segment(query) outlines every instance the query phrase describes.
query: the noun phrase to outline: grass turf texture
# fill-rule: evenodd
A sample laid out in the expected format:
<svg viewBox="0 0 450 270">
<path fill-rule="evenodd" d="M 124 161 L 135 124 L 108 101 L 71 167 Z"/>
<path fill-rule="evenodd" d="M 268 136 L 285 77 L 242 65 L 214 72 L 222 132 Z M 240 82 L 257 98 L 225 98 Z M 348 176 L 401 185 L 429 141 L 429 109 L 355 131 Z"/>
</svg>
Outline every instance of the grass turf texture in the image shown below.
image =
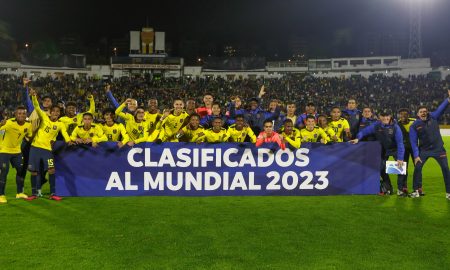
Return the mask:
<svg viewBox="0 0 450 270">
<path fill-rule="evenodd" d="M 450 201 L 446 200 L 441 172 L 435 160 L 428 160 L 424 170 L 424 190 L 427 196 L 415 199 L 409 198 L 370 196 L 278 197 L 217 197 L 195 198 L 171 197 L 83 198 L 67 198 L 60 202 L 41 199 L 30 202 L 15 199 L 15 171 L 10 171 L 6 192 L 9 200 L 7 205 L 0 205 L 0 269 L 16 269 L 26 267 L 45 269 L 162 269 L 382 269 L 450 269 Z M 412 186 L 412 170 L 407 185 Z M 28 175 L 26 183 L 28 193 L 30 184 Z M 446 146 L 450 145 L 450 137 L 446 137 Z M 391 177 L 395 185 L 397 177 Z"/>
</svg>

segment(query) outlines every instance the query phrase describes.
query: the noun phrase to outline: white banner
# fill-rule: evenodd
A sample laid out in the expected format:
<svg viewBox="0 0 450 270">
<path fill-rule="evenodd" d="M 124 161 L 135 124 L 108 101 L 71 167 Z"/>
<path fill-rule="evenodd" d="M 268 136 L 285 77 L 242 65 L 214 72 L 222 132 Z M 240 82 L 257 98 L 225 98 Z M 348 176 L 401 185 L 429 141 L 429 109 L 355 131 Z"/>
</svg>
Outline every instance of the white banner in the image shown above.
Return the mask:
<svg viewBox="0 0 450 270">
<path fill-rule="evenodd" d="M 139 51 L 140 49 L 140 31 L 130 31 L 130 51 L 136 50 Z"/>
</svg>

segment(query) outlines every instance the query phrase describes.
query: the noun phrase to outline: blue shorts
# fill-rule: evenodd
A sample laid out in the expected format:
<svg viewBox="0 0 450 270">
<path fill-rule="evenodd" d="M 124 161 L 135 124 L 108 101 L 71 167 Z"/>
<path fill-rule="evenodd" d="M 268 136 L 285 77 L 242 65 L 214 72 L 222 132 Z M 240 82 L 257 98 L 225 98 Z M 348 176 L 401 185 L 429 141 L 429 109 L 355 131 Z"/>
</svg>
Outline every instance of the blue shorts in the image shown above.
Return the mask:
<svg viewBox="0 0 450 270">
<path fill-rule="evenodd" d="M 33 172 L 37 172 L 41 168 L 45 171 L 46 171 L 50 168 L 54 168 L 54 158 L 52 152 L 48 150 L 32 146 L 31 147 L 29 156 L 28 169 L 29 171 Z M 40 166 L 42 163 L 42 167 Z"/>
<path fill-rule="evenodd" d="M 4 153 L 0 153 L 0 170 L 4 170 L 3 169 L 7 171 L 9 170 L 9 163 L 18 171 L 20 171 L 22 169 L 23 163 L 22 153 L 14 154 Z"/>
</svg>

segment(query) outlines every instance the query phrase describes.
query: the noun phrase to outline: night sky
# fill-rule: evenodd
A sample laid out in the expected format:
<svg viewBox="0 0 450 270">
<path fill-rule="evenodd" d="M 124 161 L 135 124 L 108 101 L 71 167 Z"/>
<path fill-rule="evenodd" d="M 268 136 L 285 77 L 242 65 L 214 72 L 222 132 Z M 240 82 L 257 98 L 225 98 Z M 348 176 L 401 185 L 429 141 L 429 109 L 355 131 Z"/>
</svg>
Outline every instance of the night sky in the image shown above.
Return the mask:
<svg viewBox="0 0 450 270">
<path fill-rule="evenodd" d="M 409 21 L 408 0 L 311 0 L 307 1 L 297 0 L 219 0 L 177 1 L 173 0 L 157 1 L 148 1 L 144 4 L 139 1 L 121 1 L 120 5 L 107 1 L 80 0 L 76 1 L 29 0 L 0 0 L 0 20 L 9 24 L 12 37 L 19 43 L 30 42 L 46 38 L 57 38 L 66 34 L 78 34 L 85 44 L 96 43 L 101 37 L 114 38 L 124 37 L 130 30 L 140 30 L 148 17 L 149 25 L 158 31 L 166 31 L 167 42 L 178 43 L 183 40 L 198 40 L 201 47 L 210 42 L 219 44 L 236 43 L 245 43 L 256 46 L 270 41 L 281 50 L 290 37 L 297 36 L 308 40 L 308 46 L 313 47 L 336 44 L 337 33 L 351 33 L 352 39 L 351 44 L 359 36 L 368 32 L 391 33 L 409 33 Z M 442 0 L 423 0 L 423 49 L 426 56 L 450 47 L 450 1 Z"/>
</svg>

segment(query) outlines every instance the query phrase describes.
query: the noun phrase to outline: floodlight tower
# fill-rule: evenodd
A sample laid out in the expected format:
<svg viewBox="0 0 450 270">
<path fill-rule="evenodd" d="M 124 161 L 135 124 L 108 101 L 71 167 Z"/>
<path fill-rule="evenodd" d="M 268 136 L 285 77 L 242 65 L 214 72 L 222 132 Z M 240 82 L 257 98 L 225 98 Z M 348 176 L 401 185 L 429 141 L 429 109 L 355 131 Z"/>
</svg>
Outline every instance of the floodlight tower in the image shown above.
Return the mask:
<svg viewBox="0 0 450 270">
<path fill-rule="evenodd" d="M 421 0 L 409 0 L 410 10 L 410 28 L 409 51 L 409 58 L 422 58 L 422 49 L 421 26 Z"/>
</svg>

